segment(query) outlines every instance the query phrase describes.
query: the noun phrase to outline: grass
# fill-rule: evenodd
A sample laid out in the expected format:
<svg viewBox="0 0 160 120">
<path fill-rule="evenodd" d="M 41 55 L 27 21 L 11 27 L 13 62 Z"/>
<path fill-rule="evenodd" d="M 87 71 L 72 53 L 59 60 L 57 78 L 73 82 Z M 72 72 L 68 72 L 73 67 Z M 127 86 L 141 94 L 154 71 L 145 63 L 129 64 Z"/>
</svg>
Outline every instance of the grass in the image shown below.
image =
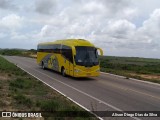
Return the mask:
<svg viewBox="0 0 160 120">
<path fill-rule="evenodd" d="M 56 119 L 69 120 L 75 120 L 73 119 L 81 120 L 83 119 L 90 120 L 98 119 L 83 109 L 55 91 L 35 78 L 29 75 L 25 72 L 20 69 L 13 64 L 7 61 L 3 58 L 0 55 L 0 98 L 1 96 L 0 103 L 0 110 L 3 111 L 43 111 L 46 113 L 41 115 L 46 119 L 44 120 L 52 120 Z M 71 114 L 74 114 L 71 112 L 74 112 L 77 111 L 77 116 L 72 115 Z M 84 117 L 79 115 L 81 112 L 85 115 Z M 70 117 L 68 117 L 70 114 L 71 116 Z M 45 116 L 42 115 L 47 115 Z M 62 117 L 59 116 L 64 116 Z"/>
<path fill-rule="evenodd" d="M 22 49 L 0 49 L 0 54 L 2 55 L 15 56 L 20 56 L 27 57 L 36 58 L 37 50 L 32 49 L 28 50 Z"/>
<path fill-rule="evenodd" d="M 139 79 L 153 82 L 160 83 L 160 59 L 141 58 L 135 57 L 118 57 L 106 56 L 102 56 L 104 57 L 100 57 L 101 65 L 101 71 L 119 75 L 126 76 L 127 78 L 131 77 Z"/>
<path fill-rule="evenodd" d="M 23 51 L 22 50 L 14 49 L 1 49 L 0 52 L 0 54 L 5 55 L 22 55 Z"/>
<path fill-rule="evenodd" d="M 17 104 L 18 105 L 22 105 L 23 107 L 25 103 L 25 106 L 30 108 L 34 105 L 33 104 L 32 100 L 24 95 L 19 93 L 20 94 L 17 94 L 13 97 L 15 100 Z"/>
<path fill-rule="evenodd" d="M 32 81 L 29 79 L 17 78 L 16 80 L 12 81 L 10 81 L 10 86 L 13 87 L 21 89 L 27 89 L 32 87 Z"/>
</svg>

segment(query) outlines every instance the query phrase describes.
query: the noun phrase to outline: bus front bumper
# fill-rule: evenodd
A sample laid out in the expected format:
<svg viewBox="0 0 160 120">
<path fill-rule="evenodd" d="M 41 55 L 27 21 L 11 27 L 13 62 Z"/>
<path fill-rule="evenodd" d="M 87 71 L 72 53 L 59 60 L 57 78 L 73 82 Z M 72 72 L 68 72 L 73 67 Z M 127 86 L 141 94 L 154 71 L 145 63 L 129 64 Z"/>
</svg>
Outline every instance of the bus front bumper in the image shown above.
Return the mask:
<svg viewBox="0 0 160 120">
<path fill-rule="evenodd" d="M 74 77 L 96 77 L 100 75 L 100 72 L 90 72 L 86 73 L 80 72 L 81 73 L 75 72 Z"/>
</svg>

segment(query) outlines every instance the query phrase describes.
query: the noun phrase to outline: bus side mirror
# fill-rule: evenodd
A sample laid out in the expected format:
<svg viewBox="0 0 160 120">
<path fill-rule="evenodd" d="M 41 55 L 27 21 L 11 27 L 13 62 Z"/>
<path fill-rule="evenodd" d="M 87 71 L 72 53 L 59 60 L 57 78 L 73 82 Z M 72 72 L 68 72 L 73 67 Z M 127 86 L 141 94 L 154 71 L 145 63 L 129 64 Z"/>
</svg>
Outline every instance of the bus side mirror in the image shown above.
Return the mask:
<svg viewBox="0 0 160 120">
<path fill-rule="evenodd" d="M 100 51 L 100 55 L 103 56 L 103 50 L 100 48 L 98 48 L 96 49 Z"/>
</svg>

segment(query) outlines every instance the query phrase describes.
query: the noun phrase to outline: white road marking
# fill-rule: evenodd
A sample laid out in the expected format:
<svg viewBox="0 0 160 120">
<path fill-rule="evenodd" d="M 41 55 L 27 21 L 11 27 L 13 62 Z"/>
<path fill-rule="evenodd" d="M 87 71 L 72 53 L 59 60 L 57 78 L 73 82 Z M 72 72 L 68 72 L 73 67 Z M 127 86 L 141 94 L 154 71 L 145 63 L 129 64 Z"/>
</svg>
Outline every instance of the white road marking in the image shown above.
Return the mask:
<svg viewBox="0 0 160 120">
<path fill-rule="evenodd" d="M 85 110 L 96 116 L 98 119 L 103 120 L 103 118 L 98 116 L 87 108 L 75 101 L 71 98 L 66 96 L 66 95 L 52 86 L 42 80 L 34 75 L 27 71 L 21 67 L 17 65 L 17 67 L 18 67 L 29 74 L 42 82 L 48 86 L 56 91 L 62 95 L 76 104 Z"/>
<path fill-rule="evenodd" d="M 46 74 L 35 69 L 32 69 L 32 68 L 27 66 L 27 67 L 42 74 L 60 83 L 67 86 L 68 87 L 73 89 L 91 98 L 99 102 L 100 103 L 110 107 L 111 108 L 118 111 L 122 111 L 122 112 L 124 111 L 110 104 L 103 101 L 88 94 L 82 91 L 67 84 L 62 82 L 55 78 L 53 78 Z M 136 120 L 141 120 L 139 118 L 133 117 L 132 118 Z M 69 98 L 69 97 L 68 96 L 68 98 Z M 70 99 L 71 99 L 71 98 L 70 97 Z M 78 104 L 79 104 L 79 103 L 78 102 Z M 84 107 L 84 106 L 83 105 L 83 107 Z M 87 109 L 87 108 L 86 107 L 86 109 Z"/>
<path fill-rule="evenodd" d="M 35 69 L 33 69 L 31 68 L 33 67 L 22 64 L 25 66 L 26 66 L 26 67 L 38 72 L 56 81 L 66 86 L 68 86 L 68 87 L 73 89 L 91 98 L 107 106 L 108 106 L 113 109 L 119 111 L 123 112 L 124 111 L 114 106 L 99 99 L 86 93 L 82 91 L 67 84 L 62 82 L 55 78 L 51 77 L 48 75 Z M 21 67 L 17 65 L 17 67 L 21 68 L 23 70 L 29 74 L 33 76 L 44 83 L 45 84 L 47 85 L 61 94 L 66 97 L 66 95 L 50 85 L 39 78 L 35 76 Z M 98 118 L 102 120 L 103 120 L 103 118 L 98 116 L 91 111 L 87 108 L 78 103 L 71 98 L 67 97 L 68 98 L 75 103 L 84 109 L 93 114 Z M 136 117 L 130 117 L 136 120 L 142 120 Z M 10 59 L 14 60 L 11 58 L 10 58 Z"/>
<path fill-rule="evenodd" d="M 147 81 L 140 80 L 133 78 L 128 78 L 134 81 L 145 83 L 155 85 L 160 86 L 160 84 Z M 105 74 L 118 77 L 121 78 L 127 78 L 124 76 L 122 76 L 109 73 L 103 72 L 100 73 Z"/>
<path fill-rule="evenodd" d="M 128 87 L 125 87 L 111 83 L 107 83 L 107 85 L 120 89 L 126 91 L 130 91 L 134 92 L 145 95 L 148 97 L 150 97 L 160 100 L 160 97 L 152 95 L 151 95 L 146 92 L 137 91 L 136 89 L 132 89 Z M 98 78 L 98 80 L 101 80 L 99 81 L 100 83 L 103 79 Z M 103 81 L 102 83 L 104 84 Z"/>
</svg>

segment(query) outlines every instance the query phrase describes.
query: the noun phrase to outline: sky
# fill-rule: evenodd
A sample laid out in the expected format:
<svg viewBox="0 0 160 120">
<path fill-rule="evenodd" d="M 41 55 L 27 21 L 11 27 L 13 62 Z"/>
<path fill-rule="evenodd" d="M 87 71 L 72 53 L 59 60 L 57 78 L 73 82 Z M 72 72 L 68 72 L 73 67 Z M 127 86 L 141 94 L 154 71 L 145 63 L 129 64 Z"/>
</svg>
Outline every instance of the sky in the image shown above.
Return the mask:
<svg viewBox="0 0 160 120">
<path fill-rule="evenodd" d="M 43 42 L 50 41 L 54 41 L 60 39 L 66 39 L 73 38 L 84 39 L 88 40 L 96 46 L 102 48 L 104 52 L 104 55 L 117 56 L 139 57 L 152 58 L 160 58 L 160 0 L 0 0 L 0 48 L 15 48 L 32 49 L 36 49 L 38 43 Z"/>
</svg>

